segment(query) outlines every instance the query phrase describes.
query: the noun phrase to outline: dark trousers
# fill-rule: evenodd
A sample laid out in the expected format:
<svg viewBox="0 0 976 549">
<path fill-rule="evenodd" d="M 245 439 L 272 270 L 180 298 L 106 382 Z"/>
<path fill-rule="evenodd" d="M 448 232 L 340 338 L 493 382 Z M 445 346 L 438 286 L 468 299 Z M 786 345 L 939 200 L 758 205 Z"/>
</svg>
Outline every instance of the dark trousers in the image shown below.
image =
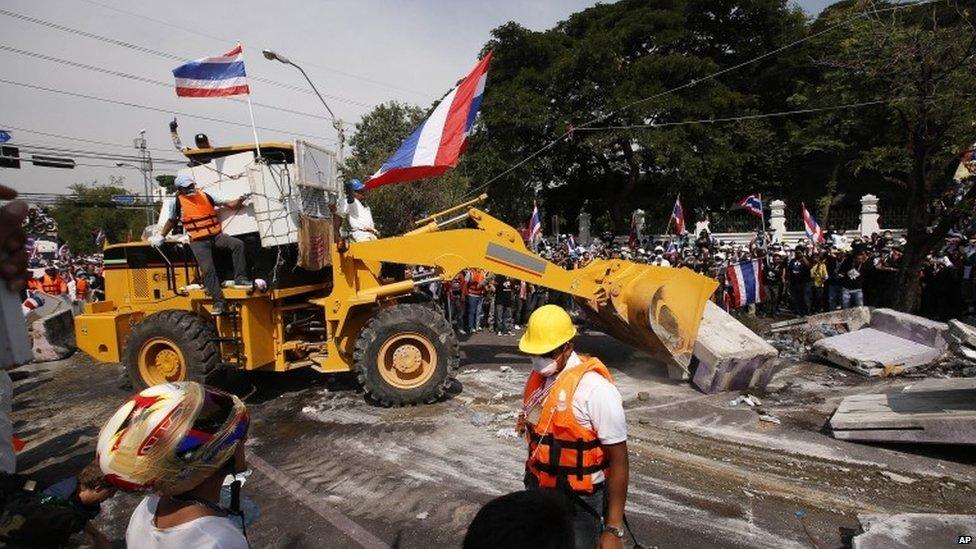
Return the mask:
<svg viewBox="0 0 976 549">
<path fill-rule="evenodd" d="M 557 491 L 567 498 L 567 506 L 571 513 L 576 549 L 592 549 L 596 547 L 603 530 L 603 521 L 608 503 L 606 487 L 606 483 L 601 483 L 592 494 L 573 494 L 561 490 Z M 540 489 L 532 474 L 526 474 L 524 483 L 528 490 Z M 600 515 L 595 517 L 594 512 Z"/>
<path fill-rule="evenodd" d="M 241 279 L 246 278 L 246 266 L 244 245 L 242 241 L 234 237 L 221 233 L 213 237 L 191 241 L 190 245 L 203 278 L 203 284 L 215 303 L 225 304 L 225 300 L 215 266 L 213 256 L 215 250 L 227 250 L 231 252 L 235 279 Z"/>
</svg>

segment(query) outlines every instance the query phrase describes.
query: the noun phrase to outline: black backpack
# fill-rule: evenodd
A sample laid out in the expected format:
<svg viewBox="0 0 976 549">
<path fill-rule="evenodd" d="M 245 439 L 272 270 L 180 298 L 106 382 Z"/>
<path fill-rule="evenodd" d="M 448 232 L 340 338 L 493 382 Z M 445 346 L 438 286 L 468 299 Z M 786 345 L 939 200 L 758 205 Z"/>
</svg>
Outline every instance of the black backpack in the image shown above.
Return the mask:
<svg viewBox="0 0 976 549">
<path fill-rule="evenodd" d="M 36 482 L 25 475 L 0 473 L 0 547 L 5 548 L 32 547 L 60 547 L 67 544 L 71 535 L 82 530 L 89 518 L 65 500 L 59 497 L 42 494 Z"/>
</svg>

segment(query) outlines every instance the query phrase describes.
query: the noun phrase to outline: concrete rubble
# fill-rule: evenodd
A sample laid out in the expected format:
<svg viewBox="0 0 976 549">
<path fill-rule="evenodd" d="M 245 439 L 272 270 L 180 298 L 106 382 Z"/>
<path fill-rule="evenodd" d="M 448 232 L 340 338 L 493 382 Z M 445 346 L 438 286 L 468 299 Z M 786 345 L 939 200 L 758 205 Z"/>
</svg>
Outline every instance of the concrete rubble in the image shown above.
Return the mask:
<svg viewBox="0 0 976 549">
<path fill-rule="evenodd" d="M 946 547 L 972 544 L 976 529 L 976 515 L 935 514 L 931 513 L 907 513 L 894 515 L 861 514 L 857 516 L 864 533 L 854 536 L 851 543 L 854 549 L 912 549 L 920 547 Z"/>
<path fill-rule="evenodd" d="M 852 331 L 819 339 L 810 346 L 810 354 L 836 365 L 867 376 L 885 376 L 898 374 L 910 369 L 934 363 L 944 356 L 949 347 L 946 335 L 950 328 L 947 324 L 889 309 L 875 309 L 870 311 L 868 325 Z"/>
<path fill-rule="evenodd" d="M 37 308 L 29 312 L 25 318 L 31 343 L 33 355 L 33 362 L 45 362 L 63 359 L 73 354 L 76 349 L 76 345 L 74 333 L 74 314 L 70 301 L 57 296 L 41 293 L 44 302 Z"/>
<path fill-rule="evenodd" d="M 709 301 L 705 308 L 693 354 L 693 383 L 702 391 L 709 394 L 725 391 L 746 389 L 765 386 L 782 365 L 777 349 L 715 304 Z"/>
</svg>

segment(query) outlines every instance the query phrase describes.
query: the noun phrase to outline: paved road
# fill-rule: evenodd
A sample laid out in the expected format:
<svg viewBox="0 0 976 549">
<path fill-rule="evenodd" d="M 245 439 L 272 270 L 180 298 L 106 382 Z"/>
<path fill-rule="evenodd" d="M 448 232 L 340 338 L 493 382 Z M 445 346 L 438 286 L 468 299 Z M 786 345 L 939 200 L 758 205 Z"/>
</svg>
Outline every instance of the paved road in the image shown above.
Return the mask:
<svg viewBox="0 0 976 549">
<path fill-rule="evenodd" d="M 907 381 L 865 380 L 823 366 L 800 364 L 785 369 L 761 396 L 765 409 L 783 420 L 779 425 L 760 422 L 754 408 L 729 406 L 730 395 L 702 395 L 687 384 L 667 380 L 663 366 L 605 336 L 596 333 L 581 338 L 577 347 L 602 357 L 613 372 L 628 411 L 632 470 L 628 514 L 641 542 L 662 547 L 834 547 L 842 545 L 857 528 L 857 512 L 972 512 L 976 499 L 976 469 L 972 455 L 946 448 L 917 453 L 832 440 L 822 428 L 839 399 L 847 394 L 900 389 Z M 479 334 L 462 344 L 462 370 L 448 399 L 428 406 L 385 410 L 368 404 L 345 377 L 327 377 L 308 372 L 248 377 L 259 390 L 247 400 L 254 420 L 249 446 L 254 471 L 244 489 L 261 513 L 248 532 L 254 547 L 447 547 L 458 546 L 475 511 L 489 499 L 521 488 L 523 443 L 511 430 L 528 365 L 517 353 L 514 338 Z M 129 393 L 117 387 L 117 370 L 81 357 L 15 370 L 15 433 L 32 442 L 19 458 L 20 467 L 47 481 L 72 473 L 90 459 L 99 425 Z M 120 541 L 135 497 L 126 495 L 109 502 L 98 522 L 110 536 Z M 894 471 L 911 479 L 911 483 L 895 482 L 881 473 Z"/>
</svg>

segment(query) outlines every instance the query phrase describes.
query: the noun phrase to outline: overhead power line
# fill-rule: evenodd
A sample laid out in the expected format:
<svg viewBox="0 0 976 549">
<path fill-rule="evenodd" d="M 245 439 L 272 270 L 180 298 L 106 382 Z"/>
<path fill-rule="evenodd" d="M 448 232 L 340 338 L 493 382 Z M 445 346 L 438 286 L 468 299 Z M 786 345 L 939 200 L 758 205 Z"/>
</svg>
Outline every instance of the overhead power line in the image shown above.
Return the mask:
<svg viewBox="0 0 976 549">
<path fill-rule="evenodd" d="M 35 161 L 34 155 L 27 157 L 16 156 L 0 155 L 0 159 L 5 160 L 18 160 L 22 163 L 32 164 L 35 162 L 42 162 L 40 161 L 51 163 L 51 157 L 44 155 L 38 155 L 46 158 L 42 159 L 38 157 Z M 117 165 L 83 163 L 79 163 L 72 160 L 70 165 L 66 163 L 64 167 L 52 167 L 52 169 L 70 169 L 70 166 L 92 167 L 101 168 L 118 169 Z M 155 171 L 164 171 L 168 173 L 172 172 L 174 170 L 165 169 Z"/>
<path fill-rule="evenodd" d="M 110 10 L 163 25 L 215 41 L 225 43 L 234 42 L 231 38 L 217 36 L 141 14 L 129 11 L 99 2 L 91 0 L 82 0 L 82 1 Z M 309 62 L 303 61 L 303 65 L 307 65 L 355 79 L 391 89 L 410 93 L 426 97 L 430 95 L 428 93 L 414 90 L 371 78 L 362 76 L 335 68 Z"/>
<path fill-rule="evenodd" d="M 120 155 L 104 152 L 69 149 L 40 145 L 33 145 L 16 142 L 10 142 L 5 145 L 16 147 L 22 152 L 37 153 L 44 155 L 69 156 L 74 157 L 113 161 L 130 162 L 144 162 L 145 160 L 139 156 L 127 155 Z M 164 158 L 152 158 L 153 164 L 169 164 L 184 165 L 188 163 L 188 159 L 181 160 Z"/>
<path fill-rule="evenodd" d="M 0 45 L 0 50 L 20 55 L 104 74 L 173 89 L 174 83 L 155 80 L 150 78 L 73 61 L 3 45 Z M 255 106 L 322 120 L 331 121 L 328 117 L 254 101 L 251 102 Z M 226 99 L 240 103 L 246 103 L 246 101 L 235 97 L 224 97 L 220 99 Z"/>
<path fill-rule="evenodd" d="M 8 10 L 0 9 L 0 15 L 9 17 L 75 35 L 129 49 L 143 53 L 183 63 L 193 59 L 166 52 L 97 34 L 42 19 L 29 16 Z M 251 75 L 248 79 L 306 94 L 313 94 L 311 90 L 290 84 Z M 322 94 L 334 100 L 343 103 L 366 108 L 372 108 L 370 104 L 339 96 L 327 94 Z"/>
<path fill-rule="evenodd" d="M 109 142 L 74 136 L 69 136 L 61 134 L 51 133 L 23 127 L 0 124 L 0 129 L 5 130 L 14 130 L 53 138 L 92 144 L 102 145 L 130 149 L 130 151 L 133 147 L 132 143 L 125 144 Z M 175 149 L 156 148 L 148 147 L 147 150 L 159 152 L 167 152 L 171 153 Z"/>
<path fill-rule="evenodd" d="M 250 124 L 232 121 L 218 118 L 149 106 L 123 101 L 62 90 L 0 78 L 0 83 L 31 89 L 112 104 L 171 114 L 242 127 L 251 128 Z M 327 137 L 295 132 L 272 127 L 256 126 L 256 128 L 269 131 L 336 143 L 336 139 Z"/>
</svg>

